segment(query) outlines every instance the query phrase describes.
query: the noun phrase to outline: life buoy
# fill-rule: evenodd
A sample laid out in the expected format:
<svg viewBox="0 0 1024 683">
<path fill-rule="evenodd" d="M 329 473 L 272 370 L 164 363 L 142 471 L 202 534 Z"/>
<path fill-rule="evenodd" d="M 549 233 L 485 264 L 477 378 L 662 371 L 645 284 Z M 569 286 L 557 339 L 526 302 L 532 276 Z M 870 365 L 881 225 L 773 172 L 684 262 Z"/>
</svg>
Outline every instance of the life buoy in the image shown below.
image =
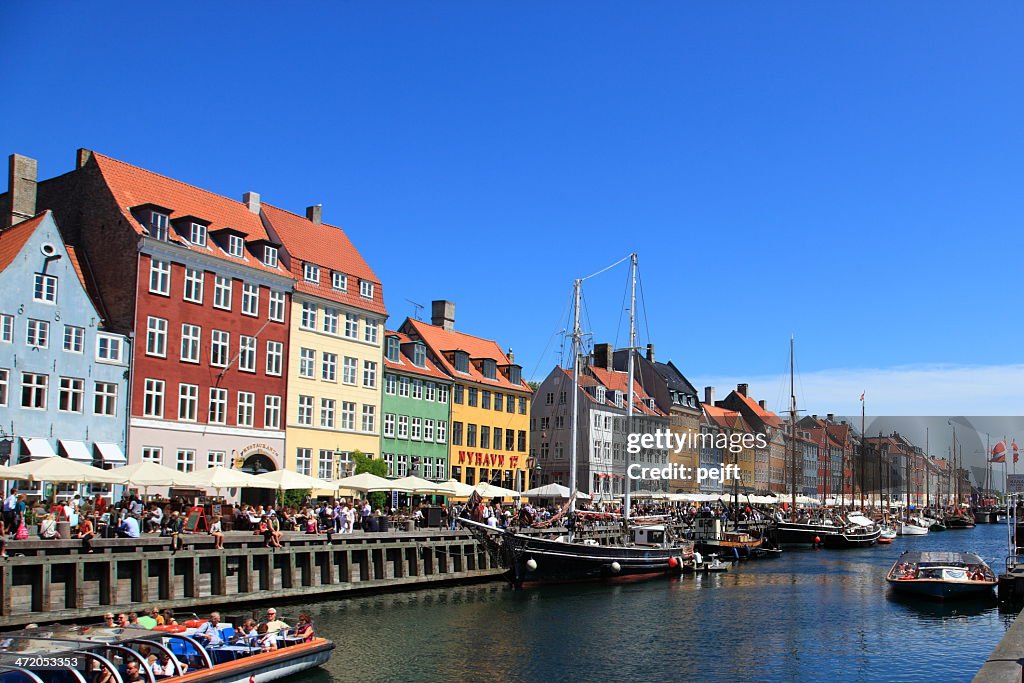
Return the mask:
<svg viewBox="0 0 1024 683">
<path fill-rule="evenodd" d="M 163 631 L 169 633 L 182 633 L 187 631 L 187 627 L 182 625 L 174 624 L 176 625 L 162 625 L 156 626 L 153 630 Z"/>
<path fill-rule="evenodd" d="M 208 621 L 207 619 L 191 619 L 184 622 L 184 627 L 191 628 L 197 628 Z"/>
</svg>

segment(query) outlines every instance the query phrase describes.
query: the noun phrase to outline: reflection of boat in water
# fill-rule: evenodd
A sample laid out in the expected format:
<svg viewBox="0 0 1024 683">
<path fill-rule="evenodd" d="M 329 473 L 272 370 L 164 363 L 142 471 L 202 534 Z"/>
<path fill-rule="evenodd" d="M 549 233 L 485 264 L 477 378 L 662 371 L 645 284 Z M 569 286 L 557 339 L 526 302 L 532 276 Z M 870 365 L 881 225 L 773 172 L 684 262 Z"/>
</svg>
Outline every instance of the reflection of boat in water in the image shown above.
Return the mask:
<svg viewBox="0 0 1024 683">
<path fill-rule="evenodd" d="M 79 626 L 33 627 L 3 634 L 0 638 L 0 683 L 28 681 L 47 683 L 58 683 L 89 680 L 108 680 L 112 683 L 126 680 L 126 668 L 132 663 L 140 668 L 141 680 L 151 680 L 147 673 L 151 669 L 146 657 L 151 654 L 159 661 L 165 657 L 172 674 L 158 679 L 170 683 L 264 683 L 309 670 L 327 662 L 335 645 L 324 638 L 303 639 L 290 637 L 284 631 L 279 638 L 277 649 L 265 652 L 256 644 L 227 644 L 217 647 L 205 646 L 190 636 L 195 628 L 176 632 L 135 628 L 114 628 Z M 230 626 L 222 624 L 222 633 L 226 638 Z"/>
<path fill-rule="evenodd" d="M 928 552 L 906 551 L 899 558 L 886 576 L 886 580 L 895 590 L 904 594 L 949 599 L 990 595 L 997 582 L 994 573 L 977 554 L 964 552 Z"/>
</svg>

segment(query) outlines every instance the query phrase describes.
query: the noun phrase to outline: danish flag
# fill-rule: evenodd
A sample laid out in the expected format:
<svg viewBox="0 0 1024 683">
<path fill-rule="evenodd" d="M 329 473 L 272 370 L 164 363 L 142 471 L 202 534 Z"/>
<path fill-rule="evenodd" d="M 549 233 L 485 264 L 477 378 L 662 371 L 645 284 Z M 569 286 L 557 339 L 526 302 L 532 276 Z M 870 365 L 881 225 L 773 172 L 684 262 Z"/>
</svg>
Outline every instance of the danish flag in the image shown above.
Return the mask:
<svg viewBox="0 0 1024 683">
<path fill-rule="evenodd" d="M 991 455 L 990 462 L 997 463 L 1006 463 L 1006 445 L 1004 441 L 1000 441 L 993 447 Z"/>
</svg>

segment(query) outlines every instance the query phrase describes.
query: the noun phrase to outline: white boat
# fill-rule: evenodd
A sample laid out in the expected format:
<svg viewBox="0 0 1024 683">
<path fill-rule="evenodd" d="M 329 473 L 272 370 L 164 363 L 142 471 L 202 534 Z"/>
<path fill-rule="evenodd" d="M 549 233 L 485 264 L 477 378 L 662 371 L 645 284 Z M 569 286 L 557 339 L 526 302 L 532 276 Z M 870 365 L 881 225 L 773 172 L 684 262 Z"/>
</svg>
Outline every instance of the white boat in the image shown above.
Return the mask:
<svg viewBox="0 0 1024 683">
<path fill-rule="evenodd" d="M 724 572 L 728 571 L 729 567 L 727 563 L 721 562 L 717 555 L 710 555 L 712 562 L 704 564 L 704 571 L 711 572 Z"/>
<path fill-rule="evenodd" d="M 887 524 L 881 524 L 880 527 L 881 533 L 880 538 L 893 539 L 897 536 L 897 531 L 893 528 Z"/>
<path fill-rule="evenodd" d="M 928 534 L 929 526 L 921 520 L 917 518 L 911 518 L 899 522 L 897 526 L 897 534 L 903 536 L 920 536 Z"/>
</svg>

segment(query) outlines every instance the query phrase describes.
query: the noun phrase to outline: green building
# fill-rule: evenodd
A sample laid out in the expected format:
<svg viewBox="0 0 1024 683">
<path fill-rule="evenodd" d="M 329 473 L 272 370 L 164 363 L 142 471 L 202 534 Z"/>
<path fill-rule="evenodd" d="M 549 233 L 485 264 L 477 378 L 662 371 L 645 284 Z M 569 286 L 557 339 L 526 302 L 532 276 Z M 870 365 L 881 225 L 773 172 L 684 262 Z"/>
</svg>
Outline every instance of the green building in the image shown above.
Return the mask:
<svg viewBox="0 0 1024 683">
<path fill-rule="evenodd" d="M 413 340 L 399 332 L 389 331 L 385 333 L 382 438 L 381 452 L 388 467 L 388 476 L 403 477 L 411 474 L 435 481 L 448 480 L 448 442 L 452 380 L 436 366 L 423 342 Z"/>
</svg>

